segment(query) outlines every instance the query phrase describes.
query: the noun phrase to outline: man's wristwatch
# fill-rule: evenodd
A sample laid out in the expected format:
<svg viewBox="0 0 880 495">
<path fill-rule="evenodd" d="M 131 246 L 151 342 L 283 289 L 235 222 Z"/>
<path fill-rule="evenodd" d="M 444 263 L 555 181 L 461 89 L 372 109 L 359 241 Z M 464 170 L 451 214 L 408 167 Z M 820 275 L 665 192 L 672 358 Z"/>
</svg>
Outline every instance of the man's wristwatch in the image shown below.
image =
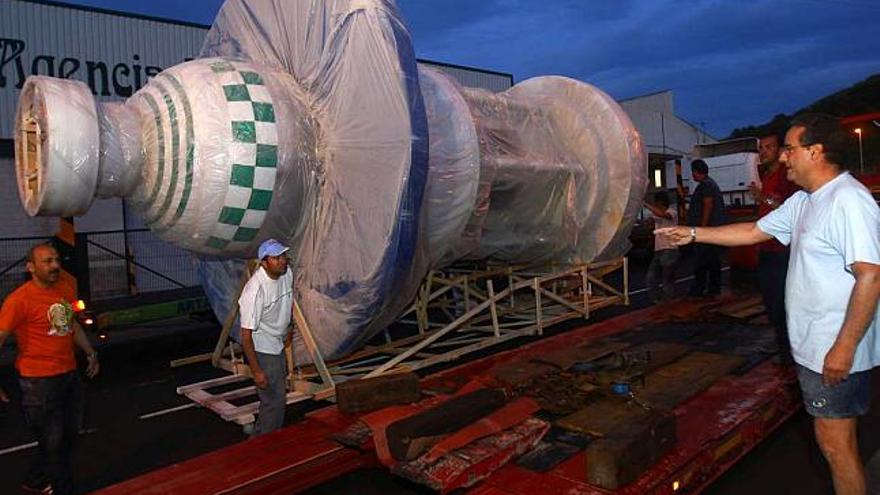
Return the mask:
<svg viewBox="0 0 880 495">
<path fill-rule="evenodd" d="M 696 240 L 696 227 L 691 227 L 690 230 L 691 242 L 695 242 Z"/>
</svg>

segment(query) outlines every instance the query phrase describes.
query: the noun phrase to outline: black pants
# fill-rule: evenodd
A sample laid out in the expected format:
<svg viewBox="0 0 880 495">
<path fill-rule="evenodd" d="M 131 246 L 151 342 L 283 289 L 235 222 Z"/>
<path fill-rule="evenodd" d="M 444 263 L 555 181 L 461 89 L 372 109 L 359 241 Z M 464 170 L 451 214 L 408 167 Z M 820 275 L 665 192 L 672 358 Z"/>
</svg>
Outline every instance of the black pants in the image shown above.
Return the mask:
<svg viewBox="0 0 880 495">
<path fill-rule="evenodd" d="M 76 370 L 59 375 L 38 378 L 20 377 L 19 381 L 22 392 L 22 404 L 25 420 L 38 442 L 38 454 L 33 460 L 24 480 L 26 484 L 36 487 L 51 483 L 55 494 L 69 495 L 74 492 L 70 462 L 71 453 L 81 423 L 83 398 L 82 383 Z"/>
<path fill-rule="evenodd" d="M 789 251 L 780 252 L 759 251 L 758 266 L 758 282 L 762 295 L 764 305 L 770 322 L 776 331 L 777 341 L 783 354 L 790 354 L 790 346 L 787 329 L 785 306 L 785 284 L 789 259 Z"/>
<path fill-rule="evenodd" d="M 720 294 L 721 288 L 721 256 L 724 248 L 717 246 L 699 243 L 696 243 L 693 250 L 694 256 L 693 262 L 694 280 L 688 295 L 699 297 L 705 295 L 716 295 Z"/>
</svg>

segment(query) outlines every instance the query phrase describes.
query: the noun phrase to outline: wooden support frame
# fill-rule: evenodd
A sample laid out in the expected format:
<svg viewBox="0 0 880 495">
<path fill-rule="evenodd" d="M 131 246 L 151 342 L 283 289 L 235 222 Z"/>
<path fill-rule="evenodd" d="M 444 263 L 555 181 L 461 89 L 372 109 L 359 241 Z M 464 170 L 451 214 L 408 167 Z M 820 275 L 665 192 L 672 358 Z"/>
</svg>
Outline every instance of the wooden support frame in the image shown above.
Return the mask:
<svg viewBox="0 0 880 495">
<path fill-rule="evenodd" d="M 43 146 L 44 137 L 40 125 L 34 116 L 28 114 L 21 123 L 18 155 L 22 158 L 15 164 L 19 169 L 20 176 L 24 178 L 24 185 L 25 201 L 29 203 L 42 188 Z"/>
<path fill-rule="evenodd" d="M 178 393 L 219 414 L 222 418 L 242 425 L 252 423 L 259 406 L 258 400 L 253 400 L 242 405 L 236 405 L 230 401 L 256 396 L 257 389 L 252 385 L 215 394 L 209 391 L 214 388 L 240 382 L 249 382 L 252 378 L 250 367 L 245 362 L 239 345 L 229 337 L 239 312 L 238 304 L 234 304 L 224 320 L 220 335 L 212 353 L 172 361 L 171 366 L 178 366 L 208 360 L 209 356 L 213 366 L 228 371 L 232 375 L 176 388 Z M 335 384 L 318 350 L 310 328 L 307 323 L 297 301 L 294 300 L 292 313 L 296 329 L 300 332 L 321 380 L 318 384 L 313 380 L 300 380 L 296 374 L 290 346 L 284 348 L 289 371 L 286 405 L 312 399 L 323 399 L 332 397 L 335 393 Z M 245 285 L 259 265 L 258 260 L 251 260 L 241 276 L 239 287 L 233 300 L 237 300 Z"/>
<path fill-rule="evenodd" d="M 416 370 L 457 359 L 465 355 L 516 338 L 543 334 L 544 328 L 572 318 L 588 318 L 591 310 L 612 305 L 628 303 L 627 263 L 625 257 L 604 262 L 550 267 L 489 267 L 464 273 L 458 272 L 434 273 L 426 281 L 430 289 L 419 291 L 420 296 L 402 317 L 415 313 L 435 315 L 435 319 L 427 322 L 428 329 L 418 341 L 403 341 L 401 347 L 393 343 L 369 349 L 372 355 L 383 353 L 390 357 L 382 365 L 353 366 L 351 361 L 367 356 L 357 354 L 346 360 L 346 368 L 331 367 L 331 372 L 365 373 L 364 378 L 402 370 Z M 478 303 L 471 307 L 465 298 L 465 311 L 450 321 L 442 321 L 442 317 L 454 301 L 453 290 L 465 284 L 469 289 L 461 293 L 477 299 Z M 609 274 L 622 271 L 622 288 L 614 287 L 606 278 Z M 506 279 L 507 287 L 496 292 L 494 283 Z M 421 298 L 427 293 L 428 299 Z"/>
<path fill-rule="evenodd" d="M 414 371 L 458 359 L 468 354 L 518 338 L 542 336 L 545 329 L 560 322 L 576 318 L 588 319 L 592 311 L 608 306 L 629 304 L 628 264 L 624 257 L 602 262 L 551 266 L 513 266 L 503 265 L 429 272 L 418 291 L 416 299 L 397 321 L 401 325 L 412 325 L 412 333 L 393 339 L 386 330 L 384 343 L 370 345 L 348 357 L 332 363 L 325 363 L 318 349 L 309 326 L 296 302 L 293 309 L 294 319 L 312 362 L 307 365 L 300 365 L 294 377 L 292 364 L 288 404 L 311 399 L 333 399 L 336 383 L 352 379 L 367 378 L 400 371 Z M 178 392 L 217 412 L 225 419 L 243 424 L 252 420 L 257 407 L 256 402 L 237 407 L 228 404 L 229 398 L 239 399 L 246 394 L 247 387 L 239 393 L 210 394 L 206 390 L 218 384 L 210 381 L 179 388 Z M 216 367 L 227 370 L 244 383 L 250 376 L 250 370 L 241 358 L 236 345 L 228 337 L 237 313 L 237 307 L 227 316 L 211 361 Z M 242 278 L 242 287 L 252 272 L 251 268 Z"/>
</svg>

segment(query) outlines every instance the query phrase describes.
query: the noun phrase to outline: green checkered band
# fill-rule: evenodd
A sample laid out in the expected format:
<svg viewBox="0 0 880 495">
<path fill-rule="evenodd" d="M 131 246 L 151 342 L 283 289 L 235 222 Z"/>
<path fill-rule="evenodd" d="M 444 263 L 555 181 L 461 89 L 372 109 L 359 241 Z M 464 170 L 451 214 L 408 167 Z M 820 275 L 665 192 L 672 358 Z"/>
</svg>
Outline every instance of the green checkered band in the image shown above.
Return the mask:
<svg viewBox="0 0 880 495">
<path fill-rule="evenodd" d="M 271 202 L 275 183 L 278 157 L 275 112 L 271 97 L 260 74 L 248 67 L 233 61 L 218 60 L 210 63 L 210 67 L 222 85 L 230 118 L 230 129 L 232 140 L 230 151 L 232 163 L 227 192 L 213 233 L 206 241 L 206 246 L 219 250 L 244 248 L 254 240 L 265 218 Z"/>
</svg>

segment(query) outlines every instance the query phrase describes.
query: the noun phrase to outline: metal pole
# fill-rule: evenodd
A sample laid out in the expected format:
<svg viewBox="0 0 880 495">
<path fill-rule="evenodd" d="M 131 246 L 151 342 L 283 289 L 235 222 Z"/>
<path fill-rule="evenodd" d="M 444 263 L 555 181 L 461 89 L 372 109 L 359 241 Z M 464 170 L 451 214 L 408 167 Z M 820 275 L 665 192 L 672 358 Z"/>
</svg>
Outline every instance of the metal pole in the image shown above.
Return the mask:
<svg viewBox="0 0 880 495">
<path fill-rule="evenodd" d="M 123 237 L 126 274 L 128 286 L 128 291 L 129 295 L 134 295 L 136 291 L 135 288 L 134 272 L 135 268 L 132 262 L 133 258 L 129 243 L 128 233 L 127 202 L 123 197 L 122 202 L 122 211 Z"/>
<path fill-rule="evenodd" d="M 862 132 L 858 132 L 859 151 L 860 153 L 860 174 L 864 174 L 863 166 L 864 164 L 863 157 Z"/>
</svg>

